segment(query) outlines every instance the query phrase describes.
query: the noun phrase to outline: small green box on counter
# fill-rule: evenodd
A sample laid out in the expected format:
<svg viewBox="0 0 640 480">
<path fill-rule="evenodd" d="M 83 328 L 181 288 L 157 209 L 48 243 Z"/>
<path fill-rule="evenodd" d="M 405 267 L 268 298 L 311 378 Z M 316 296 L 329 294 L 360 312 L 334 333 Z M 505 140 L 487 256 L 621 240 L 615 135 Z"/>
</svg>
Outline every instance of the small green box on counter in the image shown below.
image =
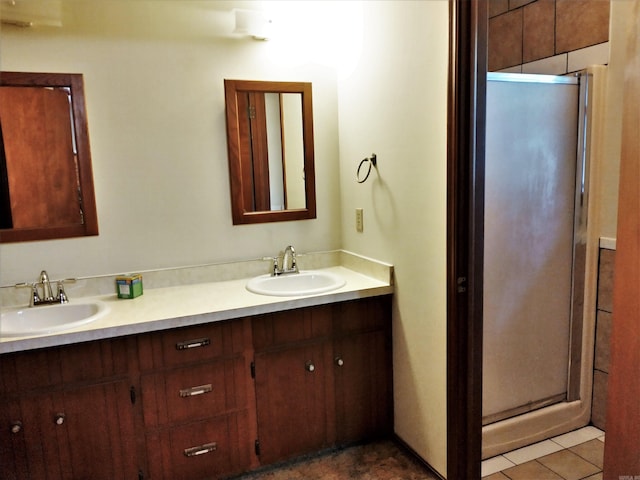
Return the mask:
<svg viewBox="0 0 640 480">
<path fill-rule="evenodd" d="M 132 274 L 130 275 L 121 275 L 116 278 L 116 284 L 117 296 L 118 298 L 131 299 L 139 296 L 143 294 L 142 274 Z"/>
</svg>

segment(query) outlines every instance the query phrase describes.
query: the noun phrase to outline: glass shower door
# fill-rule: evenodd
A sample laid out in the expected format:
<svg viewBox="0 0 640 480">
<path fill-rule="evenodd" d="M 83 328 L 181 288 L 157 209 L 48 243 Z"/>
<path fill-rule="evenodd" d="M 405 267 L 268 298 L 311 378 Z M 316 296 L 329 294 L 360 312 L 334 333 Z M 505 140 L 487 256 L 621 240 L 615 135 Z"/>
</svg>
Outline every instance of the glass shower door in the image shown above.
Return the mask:
<svg viewBox="0 0 640 480">
<path fill-rule="evenodd" d="M 574 213 L 578 135 L 578 109 L 579 87 L 576 78 L 503 74 L 490 74 L 487 89 L 487 115 L 485 209 L 483 403 L 483 423 L 488 424 L 566 399 L 568 382 L 574 235 Z"/>
</svg>

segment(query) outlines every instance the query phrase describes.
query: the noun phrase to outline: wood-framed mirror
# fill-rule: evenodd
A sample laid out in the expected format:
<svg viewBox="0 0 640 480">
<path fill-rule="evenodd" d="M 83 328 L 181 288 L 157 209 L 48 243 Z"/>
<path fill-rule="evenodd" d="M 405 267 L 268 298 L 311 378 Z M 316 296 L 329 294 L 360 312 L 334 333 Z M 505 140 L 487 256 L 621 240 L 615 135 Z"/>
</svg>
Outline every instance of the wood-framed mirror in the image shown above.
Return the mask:
<svg viewBox="0 0 640 480">
<path fill-rule="evenodd" d="M 233 225 L 308 219 L 316 218 L 312 94 L 311 82 L 281 82 L 238 80 L 224 80 L 232 215 Z"/>
<path fill-rule="evenodd" d="M 0 242 L 6 243 L 97 235 L 98 227 L 82 74 L 5 72 L 0 72 Z"/>
</svg>

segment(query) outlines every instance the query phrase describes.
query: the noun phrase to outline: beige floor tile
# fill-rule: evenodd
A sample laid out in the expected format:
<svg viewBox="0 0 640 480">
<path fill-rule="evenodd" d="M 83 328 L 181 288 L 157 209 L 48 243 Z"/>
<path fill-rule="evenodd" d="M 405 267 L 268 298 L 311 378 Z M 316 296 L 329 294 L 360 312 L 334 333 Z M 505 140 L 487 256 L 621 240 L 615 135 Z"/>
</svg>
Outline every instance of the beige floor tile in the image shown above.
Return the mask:
<svg viewBox="0 0 640 480">
<path fill-rule="evenodd" d="M 505 469 L 516 465 L 516 464 L 508 460 L 502 455 L 498 455 L 498 456 L 490 458 L 486 460 L 482 461 L 481 468 L 481 474 L 484 478 L 491 474 L 505 470 Z"/>
<path fill-rule="evenodd" d="M 568 450 L 565 450 L 537 459 L 537 461 L 567 480 L 578 480 L 593 474 L 599 472 L 599 468 L 585 460 L 576 454 Z"/>
<path fill-rule="evenodd" d="M 551 440 L 545 440 L 504 454 L 503 455 L 505 458 L 517 465 L 527 462 L 561 450 L 564 448 L 560 444 Z"/>
<path fill-rule="evenodd" d="M 558 475 L 543 465 L 534 460 L 533 460 L 508 469 L 503 472 L 510 480 L 562 480 L 562 477 Z"/>
<path fill-rule="evenodd" d="M 593 464 L 602 469 L 603 467 L 604 443 L 597 439 L 596 439 L 577 445 L 568 449 Z"/>
<path fill-rule="evenodd" d="M 574 446 L 602 436 L 605 432 L 595 427 L 591 426 L 587 426 L 553 438 L 551 440 L 565 448 L 569 448 Z"/>
<path fill-rule="evenodd" d="M 485 477 L 482 477 L 482 480 L 509 480 L 509 477 L 500 472 L 498 472 Z"/>
</svg>

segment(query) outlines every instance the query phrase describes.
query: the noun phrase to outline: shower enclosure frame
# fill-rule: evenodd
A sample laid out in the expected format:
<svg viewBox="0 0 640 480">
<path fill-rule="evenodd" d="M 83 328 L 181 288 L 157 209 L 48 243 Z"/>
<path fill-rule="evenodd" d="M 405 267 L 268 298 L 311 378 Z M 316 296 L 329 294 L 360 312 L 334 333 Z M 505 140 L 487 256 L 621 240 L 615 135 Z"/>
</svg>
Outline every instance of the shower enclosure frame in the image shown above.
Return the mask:
<svg viewBox="0 0 640 480">
<path fill-rule="evenodd" d="M 592 193 L 598 170 L 598 148 L 597 137 L 592 134 L 599 129 L 599 117 L 589 114 L 590 110 L 601 102 L 604 67 L 593 67 L 579 73 L 581 90 L 579 110 L 578 149 L 574 227 L 573 272 L 568 376 L 566 401 L 544 407 L 482 427 L 482 458 L 486 458 L 573 430 L 589 423 L 591 412 L 597 283 L 597 269 L 599 245 L 596 205 Z"/>
</svg>

